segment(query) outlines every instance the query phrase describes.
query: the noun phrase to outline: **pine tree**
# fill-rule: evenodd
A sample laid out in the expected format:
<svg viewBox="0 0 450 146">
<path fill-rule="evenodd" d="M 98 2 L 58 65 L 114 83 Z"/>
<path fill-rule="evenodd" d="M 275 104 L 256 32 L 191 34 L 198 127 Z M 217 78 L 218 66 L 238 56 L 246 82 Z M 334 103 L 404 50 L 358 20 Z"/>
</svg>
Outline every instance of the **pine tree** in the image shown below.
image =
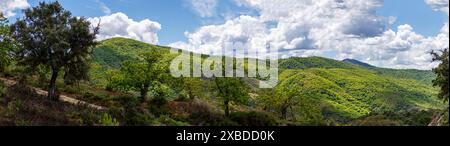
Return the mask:
<svg viewBox="0 0 450 146">
<path fill-rule="evenodd" d="M 437 76 L 437 78 L 433 81 L 433 85 L 441 88 L 441 90 L 438 96 L 440 98 L 446 102 L 450 101 L 449 100 L 449 50 L 450 49 L 446 48 L 439 53 L 434 51 L 431 53 L 433 56 L 433 61 L 438 61 L 442 63 L 438 66 L 439 67 L 433 69 L 433 71 Z"/>
</svg>

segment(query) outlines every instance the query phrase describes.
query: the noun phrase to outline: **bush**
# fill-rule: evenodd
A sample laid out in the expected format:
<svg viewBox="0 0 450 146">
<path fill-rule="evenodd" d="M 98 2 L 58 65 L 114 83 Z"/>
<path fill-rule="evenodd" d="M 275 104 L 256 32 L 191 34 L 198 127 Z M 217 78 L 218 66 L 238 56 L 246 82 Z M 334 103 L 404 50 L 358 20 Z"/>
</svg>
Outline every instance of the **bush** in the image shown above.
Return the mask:
<svg viewBox="0 0 450 146">
<path fill-rule="evenodd" d="M 116 99 L 120 104 L 119 106 L 111 107 L 110 106 L 109 113 L 109 114 L 117 118 L 121 125 L 128 126 L 151 126 L 153 122 L 154 116 L 150 113 L 143 107 L 141 105 L 138 98 L 130 96 L 122 96 Z"/>
<path fill-rule="evenodd" d="M 102 101 L 108 99 L 109 99 L 109 95 L 105 93 L 95 93 L 87 92 L 83 94 L 83 98 L 88 100 L 89 101 Z"/>
<path fill-rule="evenodd" d="M 235 122 L 242 126 L 275 126 L 279 124 L 276 119 L 275 117 L 266 113 L 258 112 L 235 112 L 230 115 L 230 119 Z"/>
<path fill-rule="evenodd" d="M 114 118 L 108 114 L 106 113 L 104 113 L 101 118 L 99 122 L 102 126 L 120 126 L 120 123 Z"/>
<path fill-rule="evenodd" d="M 192 102 L 190 105 L 189 111 L 188 111 L 190 114 L 189 118 L 190 122 L 194 125 L 203 126 L 238 126 L 238 124 L 225 117 L 223 113 L 218 111 L 213 111 L 212 107 L 206 103 L 204 102 Z"/>
<path fill-rule="evenodd" d="M 0 83 L 0 104 L 2 100 L 5 95 L 6 89 L 5 85 L 1 82 Z"/>
<path fill-rule="evenodd" d="M 150 107 L 149 111 L 152 113 L 156 116 L 167 115 L 171 114 L 171 111 L 168 106 L 167 107 L 168 101 L 163 97 L 154 97 L 150 102 Z"/>
</svg>

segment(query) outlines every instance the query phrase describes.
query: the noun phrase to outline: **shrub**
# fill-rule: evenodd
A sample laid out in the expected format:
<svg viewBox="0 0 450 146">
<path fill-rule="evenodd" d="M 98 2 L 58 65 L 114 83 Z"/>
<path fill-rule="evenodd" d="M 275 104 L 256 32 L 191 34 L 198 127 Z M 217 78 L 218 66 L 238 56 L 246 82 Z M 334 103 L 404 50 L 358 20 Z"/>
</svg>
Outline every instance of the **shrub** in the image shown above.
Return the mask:
<svg viewBox="0 0 450 146">
<path fill-rule="evenodd" d="M 168 101 L 163 97 L 154 97 L 150 102 L 150 107 L 149 111 L 155 115 L 156 116 L 166 115 L 171 114 L 171 111 L 168 106 L 167 107 Z"/>
<path fill-rule="evenodd" d="M 153 122 L 154 116 L 150 113 L 144 108 L 142 107 L 138 98 L 130 96 L 122 96 L 116 99 L 118 101 L 120 105 L 118 106 L 114 106 L 117 108 L 111 107 L 109 110 L 109 114 L 117 118 L 121 125 L 128 126 L 151 126 Z"/>
<path fill-rule="evenodd" d="M 0 104 L 2 100 L 5 95 L 6 89 L 6 88 L 2 82 L 0 82 Z"/>
<path fill-rule="evenodd" d="M 160 116 L 159 118 L 155 119 L 153 123 L 152 124 L 152 125 L 161 126 L 187 126 L 191 125 L 185 122 L 175 120 L 170 117 L 171 116 L 165 115 Z"/>
<path fill-rule="evenodd" d="M 204 102 L 193 102 L 190 104 L 190 108 L 188 112 L 192 113 L 189 115 L 189 120 L 190 118 L 192 124 L 200 126 L 238 126 L 238 124 L 225 117 L 225 115 L 221 112 L 217 111 L 213 111 L 211 106 Z"/>
<path fill-rule="evenodd" d="M 101 118 L 99 122 L 102 126 L 120 126 L 120 123 L 114 118 L 110 115 L 106 113 L 104 113 Z"/>
<path fill-rule="evenodd" d="M 100 101 L 105 100 L 109 98 L 109 95 L 105 93 L 95 93 L 87 92 L 83 94 L 83 98 L 84 98 L 90 101 Z"/>
</svg>

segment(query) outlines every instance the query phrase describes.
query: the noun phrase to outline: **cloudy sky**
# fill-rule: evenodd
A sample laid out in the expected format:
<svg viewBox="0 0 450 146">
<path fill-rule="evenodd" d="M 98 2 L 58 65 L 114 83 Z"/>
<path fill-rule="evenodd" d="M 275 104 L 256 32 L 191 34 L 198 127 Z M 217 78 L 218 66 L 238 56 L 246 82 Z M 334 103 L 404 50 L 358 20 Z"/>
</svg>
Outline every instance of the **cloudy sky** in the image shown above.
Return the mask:
<svg viewBox="0 0 450 146">
<path fill-rule="evenodd" d="M 226 43 L 240 43 L 249 49 L 257 50 L 263 48 L 263 44 L 279 49 L 282 57 L 300 56 L 321 56 L 340 60 L 347 58 L 357 59 L 380 67 L 401 68 L 429 69 L 436 65 L 430 62 L 431 58 L 428 52 L 433 49 L 445 48 L 449 46 L 449 0 L 303 0 L 60 0 L 63 6 L 77 16 L 84 16 L 94 23 L 101 20 L 102 26 L 99 39 L 105 39 L 113 37 L 126 37 L 154 44 L 166 45 L 190 50 L 201 53 L 209 53 L 214 49 L 221 48 Z M 40 0 L 0 0 L 0 10 L 13 21 L 22 15 L 20 10 L 32 6 L 36 6 Z"/>
</svg>

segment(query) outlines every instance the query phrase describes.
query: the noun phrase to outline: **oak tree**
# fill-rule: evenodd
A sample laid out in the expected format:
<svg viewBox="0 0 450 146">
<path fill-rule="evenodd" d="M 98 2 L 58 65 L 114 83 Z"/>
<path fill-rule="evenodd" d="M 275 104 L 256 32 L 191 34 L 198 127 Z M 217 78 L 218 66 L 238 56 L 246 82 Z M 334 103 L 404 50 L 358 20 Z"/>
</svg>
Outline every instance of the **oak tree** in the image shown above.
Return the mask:
<svg viewBox="0 0 450 146">
<path fill-rule="evenodd" d="M 60 72 L 63 71 L 67 73 L 75 73 L 80 74 L 79 71 L 87 72 L 83 65 L 90 59 L 92 49 L 96 44 L 96 35 L 99 29 L 99 26 L 92 28 L 90 23 L 86 18 L 72 16 L 71 12 L 65 10 L 57 1 L 52 3 L 41 2 L 35 7 L 24 10 L 24 17 L 16 21 L 12 27 L 12 37 L 19 43 L 19 47 L 17 53 L 18 64 L 25 66 L 31 69 L 41 65 L 49 69 L 51 74 L 51 77 L 48 89 L 48 98 L 55 100 L 59 99 L 56 94 L 56 81 Z M 76 75 L 75 79 L 82 78 Z"/>
</svg>

